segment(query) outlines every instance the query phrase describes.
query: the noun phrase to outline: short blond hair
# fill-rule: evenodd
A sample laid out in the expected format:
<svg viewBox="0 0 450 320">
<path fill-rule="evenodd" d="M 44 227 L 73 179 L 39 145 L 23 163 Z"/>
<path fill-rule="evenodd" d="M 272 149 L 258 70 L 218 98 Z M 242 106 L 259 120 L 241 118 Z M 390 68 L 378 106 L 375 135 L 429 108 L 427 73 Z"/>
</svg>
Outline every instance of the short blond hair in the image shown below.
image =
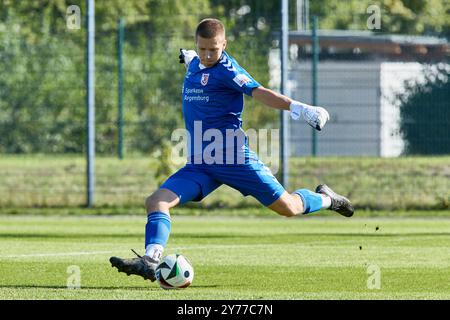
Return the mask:
<svg viewBox="0 0 450 320">
<path fill-rule="evenodd" d="M 195 35 L 196 39 L 199 36 L 203 38 L 210 39 L 215 37 L 218 35 L 223 34 L 225 37 L 225 28 L 223 24 L 220 20 L 212 18 L 208 18 L 201 20 L 196 29 Z"/>
</svg>

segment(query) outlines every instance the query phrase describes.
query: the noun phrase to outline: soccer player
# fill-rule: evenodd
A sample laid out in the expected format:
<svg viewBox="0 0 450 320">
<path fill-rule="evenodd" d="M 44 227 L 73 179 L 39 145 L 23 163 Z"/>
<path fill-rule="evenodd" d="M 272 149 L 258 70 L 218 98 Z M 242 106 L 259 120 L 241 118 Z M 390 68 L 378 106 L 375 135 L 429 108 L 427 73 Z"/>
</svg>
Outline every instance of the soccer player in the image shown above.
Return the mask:
<svg viewBox="0 0 450 320">
<path fill-rule="evenodd" d="M 225 51 L 227 44 L 224 27 L 220 20 L 212 19 L 204 19 L 198 24 L 195 35 L 197 52 L 190 50 L 181 50 L 180 62 L 186 65 L 186 73 L 183 85 L 183 112 L 186 128 L 189 133 L 188 148 L 188 163 L 164 182 L 145 202 L 148 218 L 145 230 L 145 256 L 128 259 L 110 257 L 111 264 L 121 272 L 139 275 L 146 279 L 155 281 L 155 270 L 168 240 L 171 227 L 170 209 L 190 201 L 200 201 L 221 185 L 225 184 L 240 191 L 245 196 L 250 194 L 263 204 L 280 215 L 288 217 L 315 212 L 324 209 L 333 210 L 346 217 L 352 216 L 354 211 L 353 207 L 348 199 L 334 192 L 327 185 L 318 185 L 315 192 L 305 189 L 299 189 L 291 193 L 287 192 L 268 169 L 248 147 L 248 140 L 241 128 L 242 122 L 241 115 L 244 103 L 243 94 L 251 96 L 268 107 L 290 111 L 292 119 L 302 119 L 317 130 L 321 130 L 329 119 L 329 114 L 324 108 L 305 104 L 263 87 L 255 80 Z M 215 135 L 220 134 L 227 138 L 232 136 L 232 141 L 237 143 L 224 144 L 222 148 L 215 148 L 215 154 L 205 152 L 209 142 L 201 138 L 209 131 Z"/>
</svg>

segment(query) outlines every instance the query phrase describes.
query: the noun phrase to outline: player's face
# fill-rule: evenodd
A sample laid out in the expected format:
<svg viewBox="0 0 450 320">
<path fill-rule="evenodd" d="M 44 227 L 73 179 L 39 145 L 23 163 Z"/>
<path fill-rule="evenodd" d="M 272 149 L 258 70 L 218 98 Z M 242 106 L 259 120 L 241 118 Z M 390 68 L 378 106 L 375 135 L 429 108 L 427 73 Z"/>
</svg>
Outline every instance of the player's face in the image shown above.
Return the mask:
<svg viewBox="0 0 450 320">
<path fill-rule="evenodd" d="M 206 67 L 212 67 L 218 61 L 226 47 L 226 40 L 224 39 L 224 35 L 217 35 L 216 37 L 208 39 L 197 36 L 196 42 L 197 48 L 197 52 L 199 56 L 201 63 Z"/>
</svg>

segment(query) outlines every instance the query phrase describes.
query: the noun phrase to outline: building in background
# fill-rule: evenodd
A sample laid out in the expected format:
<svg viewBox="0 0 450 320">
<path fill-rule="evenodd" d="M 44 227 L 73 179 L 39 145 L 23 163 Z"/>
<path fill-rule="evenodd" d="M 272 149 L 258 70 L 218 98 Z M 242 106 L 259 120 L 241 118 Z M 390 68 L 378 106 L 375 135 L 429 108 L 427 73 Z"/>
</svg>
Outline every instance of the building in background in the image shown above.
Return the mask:
<svg viewBox="0 0 450 320">
<path fill-rule="evenodd" d="M 368 32 L 330 31 L 319 31 L 320 57 L 318 68 L 318 105 L 325 106 L 330 113 L 331 119 L 324 131 L 317 133 L 317 156 L 371 156 L 394 157 L 401 155 L 404 147 L 404 142 L 399 131 L 400 115 L 397 95 L 405 92 L 405 81 L 421 81 L 424 77 L 424 67 L 437 64 L 448 58 L 450 51 L 448 41 L 432 37 L 394 36 L 374 35 Z M 312 85 L 311 80 L 311 33 L 304 31 L 292 31 L 290 35 L 291 56 L 289 82 L 290 95 L 294 98 L 311 104 Z M 312 129 L 300 122 L 290 121 L 290 155 L 295 156 L 308 156 L 312 154 Z M 274 55 L 270 60 L 272 66 L 271 85 L 276 84 L 278 76 L 276 63 L 277 59 Z"/>
</svg>

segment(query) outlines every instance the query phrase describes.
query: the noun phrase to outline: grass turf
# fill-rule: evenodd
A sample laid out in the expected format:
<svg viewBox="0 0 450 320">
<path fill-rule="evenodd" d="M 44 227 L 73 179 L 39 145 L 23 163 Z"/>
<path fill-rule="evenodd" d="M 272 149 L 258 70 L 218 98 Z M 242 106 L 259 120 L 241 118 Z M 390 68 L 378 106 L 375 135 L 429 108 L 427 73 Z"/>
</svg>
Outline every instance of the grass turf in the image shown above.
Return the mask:
<svg viewBox="0 0 450 320">
<path fill-rule="evenodd" d="M 195 274 L 193 285 L 185 290 L 167 291 L 136 276 L 128 277 L 112 268 L 108 260 L 110 256 L 132 257 L 130 247 L 142 252 L 145 216 L 83 217 L 53 216 L 0 216 L 0 299 L 256 299 L 450 299 L 450 218 L 344 218 L 327 213 L 323 215 L 290 219 L 278 217 L 269 218 L 251 217 L 200 217 L 174 216 L 171 236 L 166 253 L 183 253 L 194 264 Z M 67 283 L 71 276 L 68 267 L 75 265 L 80 268 L 81 289 L 67 289 Z M 369 289 L 367 284 L 373 274 L 368 273 L 370 265 L 380 268 L 380 289 Z"/>
<path fill-rule="evenodd" d="M 391 158 L 357 157 L 290 158 L 289 192 L 302 187 L 314 190 L 319 183 L 326 183 L 337 192 L 347 196 L 358 209 L 389 210 L 404 210 L 421 209 L 448 210 L 450 206 L 450 157 L 413 157 Z M 85 205 L 86 163 L 84 158 L 78 155 L 3 155 L 0 159 L 1 173 L 0 180 L 0 214 L 9 208 L 58 207 L 77 207 Z M 127 207 L 142 208 L 145 198 L 158 188 L 154 173 L 158 168 L 158 161 L 152 157 L 136 156 L 120 160 L 110 157 L 97 157 L 95 171 L 95 205 L 101 207 Z M 200 206 L 207 208 L 261 208 L 260 204 L 252 197 L 244 197 L 237 191 L 226 186 L 222 186 L 201 202 Z"/>
</svg>

